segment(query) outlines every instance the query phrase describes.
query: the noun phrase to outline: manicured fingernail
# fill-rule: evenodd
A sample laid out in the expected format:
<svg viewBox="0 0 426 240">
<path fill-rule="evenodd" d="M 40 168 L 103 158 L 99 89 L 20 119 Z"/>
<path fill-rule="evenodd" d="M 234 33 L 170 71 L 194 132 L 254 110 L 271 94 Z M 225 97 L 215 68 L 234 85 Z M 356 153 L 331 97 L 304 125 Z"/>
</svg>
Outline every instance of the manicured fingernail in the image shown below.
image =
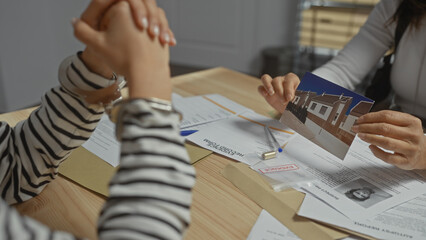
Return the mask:
<svg viewBox="0 0 426 240">
<path fill-rule="evenodd" d="M 170 37 L 168 33 L 164 33 L 162 36 L 163 40 L 167 43 L 171 42 L 170 41 Z"/>
<path fill-rule="evenodd" d="M 154 35 L 154 36 L 158 36 L 160 31 L 158 26 L 156 25 L 152 26 L 151 25 L 151 29 L 153 30 L 151 30 Z"/>
<path fill-rule="evenodd" d="M 71 20 L 71 24 L 74 26 L 78 21 L 80 19 L 76 18 L 72 18 Z"/>
<path fill-rule="evenodd" d="M 351 130 L 356 133 L 359 131 L 359 126 L 355 125 L 353 126 L 352 126 Z"/>
<path fill-rule="evenodd" d="M 288 93 L 287 95 L 286 93 L 286 97 L 287 101 L 291 101 L 292 99 L 292 94 Z"/>
<path fill-rule="evenodd" d="M 149 20 L 145 17 L 144 16 L 141 20 L 141 23 L 144 29 L 147 29 L 149 24 L 148 21 Z"/>
<path fill-rule="evenodd" d="M 176 45 L 177 43 L 177 42 L 176 38 L 173 37 L 171 41 L 172 41 L 173 45 Z"/>
</svg>

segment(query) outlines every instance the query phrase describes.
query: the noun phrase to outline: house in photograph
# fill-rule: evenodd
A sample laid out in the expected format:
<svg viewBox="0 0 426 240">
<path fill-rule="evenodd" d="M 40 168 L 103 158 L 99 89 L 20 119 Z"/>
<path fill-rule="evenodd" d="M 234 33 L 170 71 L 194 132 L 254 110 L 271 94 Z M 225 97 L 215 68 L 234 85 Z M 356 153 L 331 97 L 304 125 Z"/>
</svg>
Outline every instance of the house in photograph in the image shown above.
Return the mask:
<svg viewBox="0 0 426 240">
<path fill-rule="evenodd" d="M 355 133 L 351 131 L 351 128 L 358 118 L 362 115 L 368 112 L 371 108 L 373 103 L 366 101 L 361 101 L 351 109 L 347 116 L 346 113 L 350 107 L 353 99 L 352 97 L 342 95 L 326 94 L 317 95 L 315 92 L 297 90 L 294 98 L 292 102 L 295 106 L 292 110 L 293 114 L 299 118 L 298 113 L 305 109 L 307 110 L 306 118 L 310 121 L 303 121 L 314 135 L 319 135 L 323 129 L 349 146 L 354 139 Z"/>
<path fill-rule="evenodd" d="M 374 102 L 371 100 L 348 90 L 310 73 L 306 73 L 296 91 L 294 99 L 289 103 L 281 116 L 280 121 L 314 143 L 343 160 L 352 142 L 355 137 L 355 133 L 351 131 L 352 126 L 360 116 L 369 112 Z"/>
<path fill-rule="evenodd" d="M 331 134 L 338 137 L 338 131 L 342 122 L 346 119 L 346 113 L 349 108 L 352 101 L 352 97 L 341 95 L 324 94 L 317 96 L 313 97 L 310 101 L 308 108 L 308 113 L 307 118 L 317 125 Z"/>
</svg>

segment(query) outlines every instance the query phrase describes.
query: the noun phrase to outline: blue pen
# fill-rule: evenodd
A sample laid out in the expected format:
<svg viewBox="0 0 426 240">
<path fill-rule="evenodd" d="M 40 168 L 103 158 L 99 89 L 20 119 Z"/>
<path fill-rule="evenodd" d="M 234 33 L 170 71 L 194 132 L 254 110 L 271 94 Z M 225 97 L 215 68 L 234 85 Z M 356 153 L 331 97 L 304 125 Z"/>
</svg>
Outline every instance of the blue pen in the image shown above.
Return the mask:
<svg viewBox="0 0 426 240">
<path fill-rule="evenodd" d="M 283 151 L 281 147 L 275 137 L 272 133 L 268 125 L 265 125 L 265 131 L 266 131 L 268 135 L 270 135 L 273 141 L 272 140 L 272 145 L 273 143 L 274 147 L 278 149 L 278 152 L 282 152 Z"/>
<path fill-rule="evenodd" d="M 188 136 L 198 131 L 199 130 L 182 130 L 180 133 L 181 136 Z"/>
</svg>

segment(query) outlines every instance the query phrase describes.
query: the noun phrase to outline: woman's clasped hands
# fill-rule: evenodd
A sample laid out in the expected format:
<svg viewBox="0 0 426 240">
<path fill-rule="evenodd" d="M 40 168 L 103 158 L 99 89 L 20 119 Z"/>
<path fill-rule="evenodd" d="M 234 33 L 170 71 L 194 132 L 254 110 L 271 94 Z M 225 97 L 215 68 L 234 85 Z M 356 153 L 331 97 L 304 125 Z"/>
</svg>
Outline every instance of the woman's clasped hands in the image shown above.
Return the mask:
<svg viewBox="0 0 426 240">
<path fill-rule="evenodd" d="M 174 45 L 176 42 L 168 24 L 164 11 L 156 6 L 155 1 L 149 0 L 130 0 L 126 1 L 108 0 L 93 0 L 79 19 L 73 19 L 74 35 L 88 47 L 82 55 L 83 61 L 88 65 L 90 69 L 99 68 L 103 69 L 107 68 L 126 78 L 129 88 L 129 98 L 144 98 L 155 97 L 170 100 L 171 93 L 170 72 L 168 64 L 169 58 L 168 45 Z M 91 63 L 96 66 L 91 68 Z"/>
</svg>

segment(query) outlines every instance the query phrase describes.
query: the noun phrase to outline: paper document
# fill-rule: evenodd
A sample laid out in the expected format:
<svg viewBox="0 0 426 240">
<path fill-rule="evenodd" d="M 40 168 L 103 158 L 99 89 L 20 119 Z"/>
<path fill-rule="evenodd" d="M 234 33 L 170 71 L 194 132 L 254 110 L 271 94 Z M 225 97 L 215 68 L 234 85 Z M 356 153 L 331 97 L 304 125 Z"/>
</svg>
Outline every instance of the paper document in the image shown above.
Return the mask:
<svg viewBox="0 0 426 240">
<path fill-rule="evenodd" d="M 95 130 L 91 136 L 82 146 L 100 158 L 114 167 L 118 167 L 119 163 L 120 150 L 121 144 L 116 140 L 115 131 L 115 124 L 109 119 L 108 115 L 104 114 L 98 124 Z M 176 101 L 184 98 L 178 94 L 173 93 L 172 97 L 173 101 Z"/>
<path fill-rule="evenodd" d="M 250 165 L 251 165 L 259 160 L 253 161 L 244 157 L 248 154 L 258 154 L 259 156 L 264 152 L 274 150 L 274 147 L 270 145 L 265 132 L 264 127 L 265 124 L 270 126 L 272 134 L 275 136 L 280 145 L 284 145 L 294 133 L 294 132 L 282 125 L 279 121 L 265 117 L 254 112 L 249 112 L 236 116 L 232 116 L 226 119 L 208 124 L 199 128 L 199 131 L 187 137 L 188 140 L 202 147 L 231 158 Z"/>
<path fill-rule="evenodd" d="M 298 215 L 341 227 L 348 229 L 380 239 L 399 240 L 407 239 L 416 240 L 426 239 L 426 220 L 425 216 L 426 210 L 426 195 L 423 195 L 379 214 L 368 220 L 360 221 L 354 221 L 344 216 L 320 200 L 311 195 L 306 195 L 302 205 L 299 210 Z"/>
<path fill-rule="evenodd" d="M 263 209 L 260 214 L 249 235 L 246 240 L 280 240 L 284 239 L 289 240 L 299 240 L 300 238 L 298 237 L 285 226 L 265 210 Z"/>
<path fill-rule="evenodd" d="M 230 116 L 252 110 L 234 102 L 220 95 L 216 94 L 210 94 L 212 95 L 207 95 L 173 99 L 174 108 L 178 111 L 183 115 L 183 119 L 181 123 L 181 128 L 185 128 L 193 126 L 207 123 L 215 121 L 226 118 Z"/>
<path fill-rule="evenodd" d="M 292 232 L 284 225 L 271 215 L 270 213 L 263 209 L 260 214 L 256 222 L 252 228 L 248 237 L 247 236 L 247 240 L 299 240 L 300 238 Z M 364 239 L 356 236 L 350 236 L 339 240 L 362 240 Z"/>
<path fill-rule="evenodd" d="M 104 114 L 98 124 L 95 130 L 91 136 L 82 146 L 114 167 L 118 166 L 119 164 L 120 146 L 122 145 L 116 140 L 115 133 L 115 123 L 111 122 L 108 116 Z"/>
<path fill-rule="evenodd" d="M 226 118 L 240 112 L 251 112 L 252 110 L 236 103 L 220 95 L 215 94 L 203 96 L 190 97 L 184 98 L 177 94 L 172 94 L 172 100 L 175 108 L 183 114 L 182 125 L 186 127 L 191 127 L 191 129 L 197 130 L 204 124 Z M 82 146 L 114 167 L 119 166 L 120 144 L 116 139 L 115 132 L 115 124 L 111 122 L 108 116 L 104 113 L 97 127 L 91 137 Z"/>
<path fill-rule="evenodd" d="M 424 178 L 412 171 L 402 170 L 384 162 L 373 155 L 367 144 L 358 138 L 354 140 L 345 159 L 341 160 L 319 147 L 299 135 L 298 137 L 288 143 L 286 147 L 286 152 L 305 164 L 310 172 L 318 179 L 314 183 L 304 189 L 317 197 L 348 217 L 357 220 L 361 220 L 370 218 L 388 209 L 421 195 L 426 192 L 426 187 Z M 303 145 L 303 151 L 300 150 Z"/>
</svg>

